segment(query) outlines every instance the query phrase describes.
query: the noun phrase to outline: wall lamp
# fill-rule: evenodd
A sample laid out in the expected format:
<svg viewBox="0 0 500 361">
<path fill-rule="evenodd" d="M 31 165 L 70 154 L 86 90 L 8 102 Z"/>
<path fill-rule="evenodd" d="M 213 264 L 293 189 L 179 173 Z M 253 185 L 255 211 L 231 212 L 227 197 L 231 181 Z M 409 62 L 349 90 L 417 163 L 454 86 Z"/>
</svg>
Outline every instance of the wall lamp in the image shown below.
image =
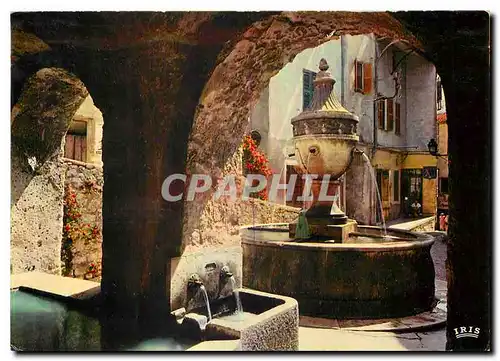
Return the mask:
<svg viewBox="0 0 500 361">
<path fill-rule="evenodd" d="M 428 143 L 427 145 L 429 152 L 432 156 L 439 157 L 446 157 L 449 155 L 445 154 L 439 154 L 438 151 L 438 145 L 435 139 L 433 137 Z"/>
</svg>

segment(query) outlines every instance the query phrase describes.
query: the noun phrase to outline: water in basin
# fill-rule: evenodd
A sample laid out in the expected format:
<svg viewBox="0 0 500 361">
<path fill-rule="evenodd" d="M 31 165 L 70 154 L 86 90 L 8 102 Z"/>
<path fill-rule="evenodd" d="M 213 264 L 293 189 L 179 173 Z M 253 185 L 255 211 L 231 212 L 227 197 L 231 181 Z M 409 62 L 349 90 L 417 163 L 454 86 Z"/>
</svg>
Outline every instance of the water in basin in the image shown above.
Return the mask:
<svg viewBox="0 0 500 361">
<path fill-rule="evenodd" d="M 247 322 L 256 317 L 257 315 L 253 313 L 247 312 L 236 312 L 232 314 L 219 317 L 219 319 L 224 320 L 224 321 L 234 323 Z"/>
<path fill-rule="evenodd" d="M 109 346 L 110 339 L 103 340 L 103 321 L 96 316 L 91 314 L 90 310 L 74 309 L 62 301 L 21 290 L 16 290 L 11 292 L 10 298 L 11 302 L 11 345 L 13 350 L 24 351 L 142 351 L 150 350 L 159 351 L 178 351 L 187 349 L 197 343 L 196 341 L 183 339 L 173 336 L 148 337 L 126 341 L 121 340 L 123 334 L 117 335 L 118 340 L 111 340 L 113 346 Z"/>
</svg>

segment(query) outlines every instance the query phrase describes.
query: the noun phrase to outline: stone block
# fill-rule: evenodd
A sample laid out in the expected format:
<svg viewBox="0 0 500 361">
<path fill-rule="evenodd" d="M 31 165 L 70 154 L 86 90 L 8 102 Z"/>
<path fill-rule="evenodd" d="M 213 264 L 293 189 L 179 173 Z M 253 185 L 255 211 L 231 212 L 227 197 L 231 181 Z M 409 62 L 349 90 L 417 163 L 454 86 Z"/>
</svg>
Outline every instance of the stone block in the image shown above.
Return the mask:
<svg viewBox="0 0 500 361">
<path fill-rule="evenodd" d="M 337 243 L 345 243 L 348 239 L 349 234 L 357 230 L 357 222 L 353 220 L 348 220 L 346 224 L 332 225 L 320 225 L 310 224 L 309 226 L 312 236 L 327 237 L 336 242 Z M 294 238 L 295 236 L 296 223 L 289 223 L 289 232 L 290 238 Z"/>
</svg>

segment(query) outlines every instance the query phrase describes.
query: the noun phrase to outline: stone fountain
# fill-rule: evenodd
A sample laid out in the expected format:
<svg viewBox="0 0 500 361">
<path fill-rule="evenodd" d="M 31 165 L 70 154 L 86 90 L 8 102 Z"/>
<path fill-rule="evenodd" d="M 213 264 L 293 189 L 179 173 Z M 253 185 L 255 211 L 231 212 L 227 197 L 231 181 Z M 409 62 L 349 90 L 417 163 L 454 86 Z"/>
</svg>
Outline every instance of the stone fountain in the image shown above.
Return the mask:
<svg viewBox="0 0 500 361">
<path fill-rule="evenodd" d="M 338 179 L 345 173 L 352 161 L 356 145 L 359 139 L 357 133 L 358 117 L 346 110 L 336 98 L 333 90 L 335 82 L 328 70 L 329 67 L 325 59 L 321 59 L 318 73 L 314 82 L 314 93 L 310 107 L 292 120 L 296 156 L 299 163 L 297 170 L 300 175 L 318 175 L 318 179 L 311 179 L 311 190 L 316 202 L 307 210 L 306 214 L 311 236 L 317 238 L 325 237 L 342 242 L 346 241 L 348 234 L 356 229 L 356 221 L 348 219 L 340 207 L 339 187 L 340 183 Z M 320 193 L 322 185 L 327 189 L 333 189 L 335 196 L 333 202 L 321 199 Z M 290 224 L 290 236 L 295 237 L 296 224 Z"/>
<path fill-rule="evenodd" d="M 314 84 L 314 92 L 311 106 L 292 120 L 296 157 L 298 161 L 297 171 L 303 175 L 320 175 L 310 184 L 315 203 L 305 212 L 307 236 L 297 234 L 297 223 L 265 224 L 244 227 L 241 231 L 243 254 L 243 286 L 262 291 L 293 297 L 298 301 L 300 314 L 338 318 L 381 318 L 406 316 L 429 310 L 434 302 L 434 267 L 430 252 L 434 239 L 428 235 L 370 226 L 359 226 L 355 220 L 348 219 L 339 206 L 339 178 L 346 172 L 356 153 L 358 117 L 344 108 L 336 98 L 333 89 L 335 81 L 329 72 L 327 61 L 322 58 Z M 334 194 L 333 201 L 322 200 L 320 196 L 322 182 L 328 182 Z"/>
</svg>

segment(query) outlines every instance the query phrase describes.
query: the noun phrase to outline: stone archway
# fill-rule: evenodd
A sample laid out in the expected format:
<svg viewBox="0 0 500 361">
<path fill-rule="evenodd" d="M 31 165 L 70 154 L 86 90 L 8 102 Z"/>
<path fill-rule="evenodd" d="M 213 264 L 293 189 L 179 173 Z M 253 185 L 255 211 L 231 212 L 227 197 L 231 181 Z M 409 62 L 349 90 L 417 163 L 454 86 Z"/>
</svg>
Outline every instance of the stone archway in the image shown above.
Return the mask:
<svg viewBox="0 0 500 361">
<path fill-rule="evenodd" d="M 110 304 L 130 311 L 131 317 L 152 314 L 156 319 L 168 309 L 171 259 L 180 255 L 183 247 L 183 218 L 194 217 L 200 208 L 188 208 L 181 202 L 168 204 L 161 199 L 160 191 L 163 180 L 170 174 L 188 171 L 219 173 L 234 152 L 245 127 L 245 117 L 259 93 L 273 73 L 302 49 L 318 45 L 330 35 L 345 33 L 368 32 L 408 40 L 411 45 L 424 51 L 441 73 L 449 105 L 450 169 L 450 273 L 448 301 L 449 321 L 448 328 L 449 348 L 468 348 L 466 341 L 456 344 L 452 329 L 465 321 L 484 330 L 475 348 L 485 349 L 489 341 L 490 317 L 490 204 L 476 199 L 488 199 L 490 193 L 489 82 L 488 13 L 297 13 L 88 13 L 78 16 L 68 13 L 13 14 L 14 23 L 32 32 L 50 46 L 51 50 L 38 49 L 14 62 L 32 65 L 33 59 L 53 61 L 74 72 L 84 81 L 105 117 L 103 155 L 105 165 L 103 271 L 102 290 Z M 273 46 L 280 46 L 276 35 L 292 28 L 295 41 L 282 44 L 278 51 L 272 51 Z M 237 113 L 228 112 L 217 105 L 217 99 L 232 107 Z M 231 90 L 243 85 L 245 92 L 232 95 Z M 268 66 L 257 67 L 257 59 Z M 267 33 L 268 29 L 277 30 L 276 34 Z M 476 150 L 470 153 L 465 144 Z M 217 88 L 224 81 L 226 88 Z M 221 146 L 216 139 L 224 139 Z"/>
<path fill-rule="evenodd" d="M 236 153 L 249 122 L 249 116 L 262 91 L 269 83 L 270 79 L 298 54 L 308 48 L 313 48 L 339 36 L 347 34 L 353 35 L 371 33 L 377 36 L 401 40 L 417 50 L 422 52 L 422 45 L 412 34 L 408 33 L 394 17 L 388 13 L 309 12 L 283 12 L 252 24 L 248 27 L 225 48 L 219 56 L 220 61 L 216 65 L 202 92 L 189 139 L 186 169 L 189 174 L 199 173 L 208 174 L 216 178 L 228 173 L 241 174 L 240 164 Z M 238 243 L 238 227 L 243 224 L 232 220 L 232 213 L 246 220 L 240 209 L 241 205 L 232 205 L 222 201 L 219 206 L 210 200 L 207 193 L 205 199 L 200 198 L 197 202 L 186 202 L 184 206 L 183 250 L 219 246 Z M 255 223 L 265 223 L 261 217 L 256 217 Z M 221 240 L 225 234 L 232 235 L 225 240 Z M 223 227 L 219 223 L 226 223 L 229 227 Z M 225 220 L 217 222 L 212 218 Z"/>
<path fill-rule="evenodd" d="M 452 13 L 444 14 L 396 13 L 390 20 L 398 19 L 420 39 L 420 42 L 407 32 L 389 34 L 394 38 L 405 39 L 437 66 L 438 73 L 442 74 L 449 107 L 449 126 L 453 128 L 449 133 L 450 180 L 455 175 L 451 183 L 450 209 L 451 225 L 447 266 L 448 272 L 448 304 L 447 349 L 485 349 L 489 347 L 491 262 L 488 251 L 491 240 L 491 227 L 489 223 L 490 173 L 489 165 L 491 140 L 488 131 L 490 125 L 489 100 L 489 65 L 488 13 Z M 319 31 L 315 20 L 317 14 L 305 13 L 296 24 L 285 13 L 255 24 L 247 30 L 224 61 L 216 67 L 203 92 L 190 139 L 187 168 L 192 172 L 209 172 L 216 175 L 228 170 L 223 166 L 231 163 L 230 159 L 244 131 L 248 114 L 268 79 L 292 57 L 297 49 L 301 50 L 311 44 L 319 45 L 328 33 Z M 465 324 L 478 325 L 484 332 L 475 344 L 455 337 L 455 329 Z M 354 14 L 350 19 L 351 26 L 359 26 L 360 32 L 374 32 L 379 35 L 387 35 L 388 29 L 380 26 L 378 17 L 375 24 L 358 23 Z M 203 212 L 203 206 L 198 203 L 184 206 L 188 223 L 191 215 L 197 220 Z M 339 20 L 330 15 L 325 30 L 340 29 L 338 33 L 355 33 L 352 27 L 347 32 Z M 186 223 L 184 243 L 189 244 L 193 225 Z M 470 212 L 464 211 L 474 204 L 474 221 L 470 223 Z M 471 263 L 464 254 L 475 255 Z M 302 35 L 294 39 L 294 29 Z M 474 172 L 466 171 L 467 166 L 473 167 Z M 208 200 L 208 207 L 218 207 Z M 473 152 L 466 144 L 477 147 Z M 289 35 L 294 41 L 287 41 Z"/>
</svg>

